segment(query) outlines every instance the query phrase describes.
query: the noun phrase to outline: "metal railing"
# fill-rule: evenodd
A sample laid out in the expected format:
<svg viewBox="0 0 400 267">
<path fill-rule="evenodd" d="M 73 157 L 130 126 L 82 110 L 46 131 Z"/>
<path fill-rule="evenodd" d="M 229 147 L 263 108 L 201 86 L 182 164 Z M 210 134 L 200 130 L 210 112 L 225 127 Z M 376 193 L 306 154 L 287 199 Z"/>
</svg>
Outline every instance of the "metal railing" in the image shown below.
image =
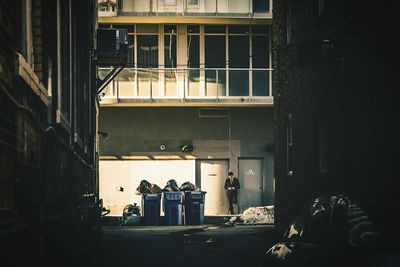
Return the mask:
<svg viewBox="0 0 400 267">
<path fill-rule="evenodd" d="M 272 0 L 267 0 L 258 6 L 253 6 L 253 0 L 200 0 L 196 1 L 190 0 L 176 0 L 174 4 L 165 4 L 157 0 L 118 0 L 117 5 L 118 14 L 115 13 L 115 0 L 99 0 L 99 16 L 106 16 L 127 15 L 150 14 L 156 15 L 160 14 L 165 15 L 165 14 L 179 16 L 217 16 L 221 15 L 250 16 L 254 13 L 258 15 L 267 15 L 272 13 Z M 107 15 L 107 10 L 111 14 Z"/>
<path fill-rule="evenodd" d="M 232 68 L 228 69 L 220 68 L 158 68 L 154 69 L 146 68 L 126 68 L 105 88 L 103 98 L 114 98 L 121 99 L 125 98 L 134 99 L 183 99 L 187 100 L 194 99 L 230 99 L 244 97 L 249 98 L 268 97 L 272 95 L 271 81 L 272 73 L 272 69 L 238 69 Z M 107 68 L 100 68 L 98 77 L 102 78 L 111 70 Z"/>
</svg>

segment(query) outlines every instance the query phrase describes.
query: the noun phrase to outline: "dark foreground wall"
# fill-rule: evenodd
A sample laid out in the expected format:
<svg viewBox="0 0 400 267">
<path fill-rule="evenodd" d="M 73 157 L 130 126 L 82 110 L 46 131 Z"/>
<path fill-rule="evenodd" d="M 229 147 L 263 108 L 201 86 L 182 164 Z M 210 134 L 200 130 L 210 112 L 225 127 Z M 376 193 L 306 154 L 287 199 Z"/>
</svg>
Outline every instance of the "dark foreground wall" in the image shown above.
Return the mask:
<svg viewBox="0 0 400 267">
<path fill-rule="evenodd" d="M 398 161 L 399 111 L 397 101 L 399 94 L 397 80 L 399 53 L 398 46 L 399 36 L 395 27 L 396 13 L 395 1 L 306 1 L 274 1 L 274 68 L 275 130 L 276 222 L 282 230 L 306 202 L 319 195 L 338 192 L 348 195 L 366 207 L 384 231 L 397 229 L 389 227 L 394 222 L 391 218 L 400 201 L 396 184 L 400 173 Z M 321 2 L 325 2 L 323 9 L 317 5 Z"/>
<path fill-rule="evenodd" d="M 46 267 L 44 256 L 47 252 L 47 248 L 56 247 L 60 244 L 67 246 L 76 245 L 67 241 L 79 236 L 82 229 L 82 217 L 78 207 L 81 203 L 83 193 L 96 193 L 94 160 L 95 114 L 94 98 L 89 97 L 93 92 L 89 86 L 95 78 L 90 76 L 89 50 L 93 49 L 95 6 L 95 1 L 61 1 L 59 27 L 57 23 L 57 1 L 39 0 L 31 1 L 2 1 L 0 11 L 0 170 L 0 225 L 1 261 L 2 266 L 39 266 L 40 261 Z"/>
</svg>

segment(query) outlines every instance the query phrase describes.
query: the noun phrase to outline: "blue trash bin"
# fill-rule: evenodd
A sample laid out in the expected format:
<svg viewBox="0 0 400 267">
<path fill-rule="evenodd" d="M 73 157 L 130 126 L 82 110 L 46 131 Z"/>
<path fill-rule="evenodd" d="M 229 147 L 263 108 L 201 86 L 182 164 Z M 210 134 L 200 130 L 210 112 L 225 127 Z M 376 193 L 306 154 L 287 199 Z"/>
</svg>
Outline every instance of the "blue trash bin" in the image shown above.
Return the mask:
<svg viewBox="0 0 400 267">
<path fill-rule="evenodd" d="M 183 200 L 184 196 L 183 192 L 163 192 L 163 205 L 165 216 L 165 224 L 168 225 L 182 225 L 183 223 Z"/>
<path fill-rule="evenodd" d="M 142 208 L 143 214 L 144 220 L 143 218 L 144 225 L 159 225 L 160 219 L 160 210 L 161 194 L 143 194 L 142 197 Z"/>
<path fill-rule="evenodd" d="M 185 193 L 185 214 L 186 224 L 189 225 L 197 225 L 204 224 L 204 212 L 205 196 L 206 192 L 202 191 L 198 192 L 199 191 L 188 191 L 186 192 Z"/>
</svg>

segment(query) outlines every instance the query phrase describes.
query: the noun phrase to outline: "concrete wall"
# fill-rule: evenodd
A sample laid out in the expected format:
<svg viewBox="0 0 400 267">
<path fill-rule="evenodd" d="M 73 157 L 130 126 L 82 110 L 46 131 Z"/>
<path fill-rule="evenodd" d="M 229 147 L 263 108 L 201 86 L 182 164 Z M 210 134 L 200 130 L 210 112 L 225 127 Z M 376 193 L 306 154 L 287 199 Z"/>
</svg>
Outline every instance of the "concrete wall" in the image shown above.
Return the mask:
<svg viewBox="0 0 400 267">
<path fill-rule="evenodd" d="M 134 159 L 139 160 L 146 158 L 150 160 L 166 159 L 183 160 L 208 159 L 230 159 L 230 169 L 237 174 L 239 158 L 264 158 L 264 201 L 266 205 L 274 202 L 273 182 L 273 153 L 272 110 L 268 108 L 232 108 L 226 111 L 226 117 L 222 118 L 208 117 L 199 117 L 199 108 L 159 108 L 102 108 L 100 112 L 99 125 L 99 130 L 108 136 L 100 137 L 100 155 L 102 160 L 109 160 L 126 161 Z M 193 145 L 193 152 L 181 152 L 180 147 L 185 144 Z M 108 171 L 100 169 L 100 180 L 104 179 L 103 175 Z M 165 150 L 160 149 L 160 145 L 165 145 Z M 166 181 L 159 186 L 164 186 Z"/>
</svg>

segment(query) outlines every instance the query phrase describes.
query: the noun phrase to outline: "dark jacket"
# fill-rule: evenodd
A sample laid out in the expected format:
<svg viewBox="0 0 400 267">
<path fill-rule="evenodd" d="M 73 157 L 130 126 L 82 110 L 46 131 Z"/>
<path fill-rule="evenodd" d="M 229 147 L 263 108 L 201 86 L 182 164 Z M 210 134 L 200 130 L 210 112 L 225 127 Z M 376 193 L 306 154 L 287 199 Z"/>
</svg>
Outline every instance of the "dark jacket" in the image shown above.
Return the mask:
<svg viewBox="0 0 400 267">
<path fill-rule="evenodd" d="M 228 190 L 228 187 L 235 187 L 235 188 L 236 190 L 232 190 L 232 191 L 236 191 L 238 188 L 239 190 L 240 188 L 240 184 L 238 179 L 237 178 L 233 178 L 232 183 L 228 177 L 225 181 L 224 188 L 226 190 Z"/>
<path fill-rule="evenodd" d="M 227 193 L 228 200 L 232 209 L 232 203 L 236 203 L 238 202 L 237 195 L 237 190 L 240 189 L 240 184 L 238 179 L 237 178 L 233 178 L 232 183 L 231 181 L 228 177 L 225 181 L 225 183 L 224 187 Z M 236 189 L 234 190 L 228 190 L 228 187 L 233 187 Z M 232 212 L 234 211 L 230 211 Z"/>
</svg>

